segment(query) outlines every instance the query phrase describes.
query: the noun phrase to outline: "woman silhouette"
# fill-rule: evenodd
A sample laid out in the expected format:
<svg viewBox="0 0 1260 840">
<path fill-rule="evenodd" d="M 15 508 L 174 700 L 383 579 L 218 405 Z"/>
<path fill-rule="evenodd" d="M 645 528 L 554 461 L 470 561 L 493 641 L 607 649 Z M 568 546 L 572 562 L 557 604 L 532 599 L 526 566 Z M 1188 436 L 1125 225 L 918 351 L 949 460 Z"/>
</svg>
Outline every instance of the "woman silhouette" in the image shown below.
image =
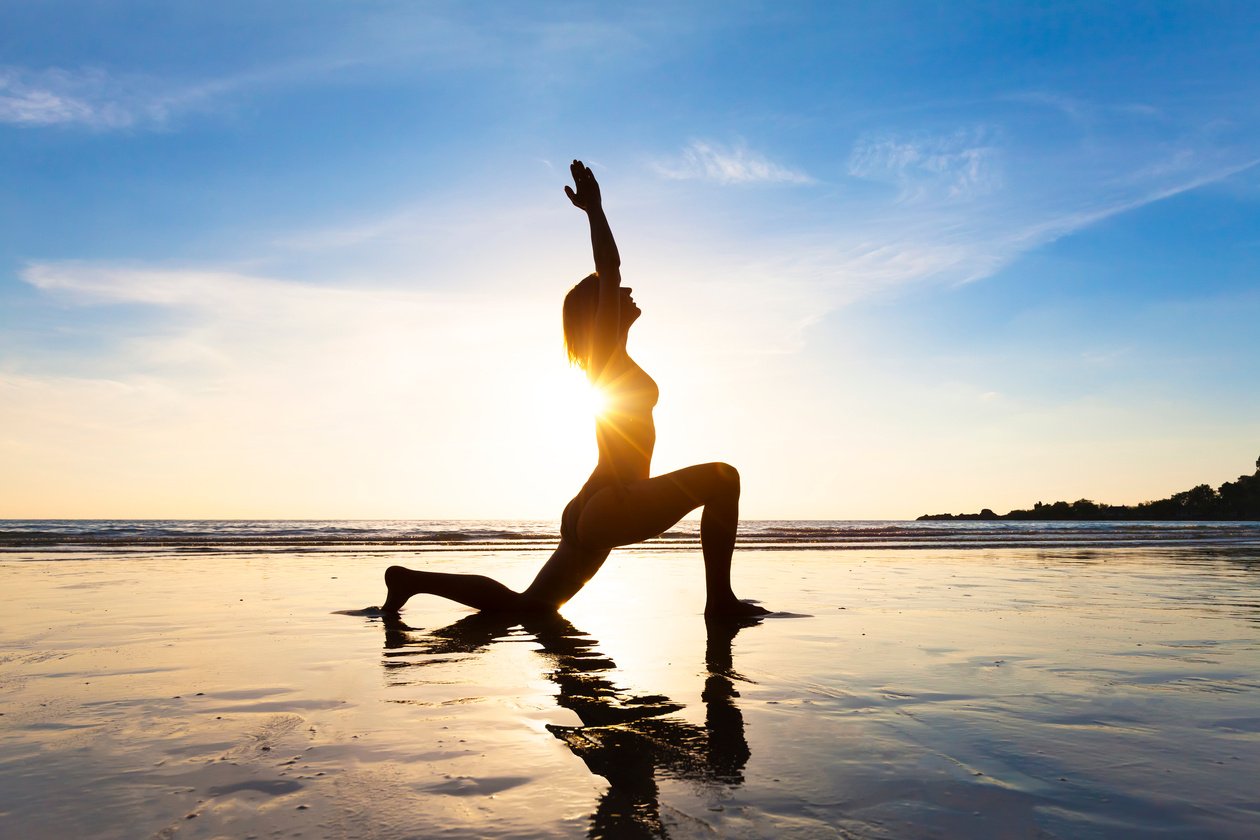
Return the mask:
<svg viewBox="0 0 1260 840">
<path fill-rule="evenodd" d="M 596 270 L 570 290 L 563 305 L 564 336 L 569 358 L 583 369 L 591 383 L 605 395 L 605 408 L 596 420 L 598 462 L 593 473 L 561 515 L 561 543 L 528 588 L 520 594 L 485 576 L 416 571 L 393 565 L 386 570 L 387 600 L 380 610 L 396 613 L 413 594 L 430 593 L 485 611 L 555 611 L 584 586 L 603 564 L 612 548 L 640 542 L 665 532 L 689 512 L 702 505 L 701 536 L 706 575 L 706 615 L 760 615 L 768 612 L 755 604 L 738 600 L 730 586 L 730 568 L 738 520 L 739 474 L 725 463 L 702 464 L 650 478 L 650 464 L 656 437 L 652 411 L 659 397 L 656 382 L 626 353 L 627 333 L 640 314 L 628 288 L 620 285 L 620 258 L 603 208 L 599 186 L 591 170 L 576 159 L 570 166 L 575 185 L 564 189 L 571 202 L 588 215 Z"/>
</svg>

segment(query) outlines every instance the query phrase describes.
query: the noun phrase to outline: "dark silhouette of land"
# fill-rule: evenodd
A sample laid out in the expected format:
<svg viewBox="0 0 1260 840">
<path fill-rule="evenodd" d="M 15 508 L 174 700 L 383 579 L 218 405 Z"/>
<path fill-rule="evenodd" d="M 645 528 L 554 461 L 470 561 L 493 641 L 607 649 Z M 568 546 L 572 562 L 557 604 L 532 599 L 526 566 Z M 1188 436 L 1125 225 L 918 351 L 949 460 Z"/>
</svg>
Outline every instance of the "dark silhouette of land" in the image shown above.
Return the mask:
<svg viewBox="0 0 1260 840">
<path fill-rule="evenodd" d="M 977 514 L 931 514 L 918 517 L 918 521 L 986 520 L 1040 521 L 1059 520 L 1128 521 L 1237 521 L 1260 520 L 1260 458 L 1254 475 L 1241 475 L 1236 481 L 1223 483 L 1217 490 L 1205 483 L 1163 499 L 1143 502 L 1136 505 L 1110 505 L 1083 499 L 1071 503 L 1063 501 L 1046 504 L 1039 501 L 1030 509 L 1017 509 L 1001 516 L 987 507 Z"/>
</svg>

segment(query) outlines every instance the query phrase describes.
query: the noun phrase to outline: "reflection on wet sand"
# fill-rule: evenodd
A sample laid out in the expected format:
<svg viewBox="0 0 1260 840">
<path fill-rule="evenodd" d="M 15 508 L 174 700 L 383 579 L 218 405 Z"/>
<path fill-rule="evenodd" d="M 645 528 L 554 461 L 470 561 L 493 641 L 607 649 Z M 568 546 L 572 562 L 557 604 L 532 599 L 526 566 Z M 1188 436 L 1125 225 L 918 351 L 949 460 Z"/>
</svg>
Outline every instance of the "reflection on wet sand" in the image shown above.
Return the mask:
<svg viewBox="0 0 1260 840">
<path fill-rule="evenodd" d="M 598 642 L 557 614 L 519 616 L 477 613 L 442 628 L 424 632 L 410 628 L 395 616 L 385 619 L 386 667 L 396 679 L 401 669 L 432 664 L 434 660 L 398 656 L 399 652 L 430 654 L 476 653 L 499 641 L 520 636 L 510 634 L 518 626 L 538 641 L 549 668 L 546 677 L 558 686 L 557 704 L 577 714 L 581 725 L 546 727 L 595 773 L 610 783 L 590 820 L 590 838 L 660 836 L 665 830 L 660 814 L 657 774 L 681 780 L 734 787 L 744 783 L 743 770 L 750 756 L 734 681 L 745 679 L 733 669 L 732 641 L 740 629 L 759 623 L 756 619 L 708 620 L 705 656 L 707 675 L 702 697 L 707 711 L 703 727 L 673 716 L 684 707 L 663 695 L 630 694 L 613 683 L 607 675 L 616 670 L 615 662 L 598 650 Z"/>
</svg>

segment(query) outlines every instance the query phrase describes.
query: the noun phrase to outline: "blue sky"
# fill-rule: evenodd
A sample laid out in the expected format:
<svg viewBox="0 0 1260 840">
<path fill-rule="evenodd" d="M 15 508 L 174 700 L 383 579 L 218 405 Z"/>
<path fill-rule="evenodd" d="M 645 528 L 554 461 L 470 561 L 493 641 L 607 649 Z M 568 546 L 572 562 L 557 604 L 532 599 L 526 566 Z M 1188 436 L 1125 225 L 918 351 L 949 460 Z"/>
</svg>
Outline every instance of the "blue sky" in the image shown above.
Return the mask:
<svg viewBox="0 0 1260 840">
<path fill-rule="evenodd" d="M 569 158 L 585 158 L 600 176 L 630 283 L 644 309 L 631 350 L 662 384 L 657 469 L 722 458 L 742 468 L 746 517 L 892 518 L 1083 497 L 1127 503 L 1237 476 L 1260 454 L 1260 166 L 1260 9 L 1251 4 L 948 3 L 674 4 L 342 3 L 50 3 L 8 5 L 0 14 L 0 451 L 11 479 L 0 491 L 0 516 L 555 517 L 594 461 L 588 420 L 558 344 L 559 299 L 591 267 L 583 221 L 561 194 Z"/>
</svg>

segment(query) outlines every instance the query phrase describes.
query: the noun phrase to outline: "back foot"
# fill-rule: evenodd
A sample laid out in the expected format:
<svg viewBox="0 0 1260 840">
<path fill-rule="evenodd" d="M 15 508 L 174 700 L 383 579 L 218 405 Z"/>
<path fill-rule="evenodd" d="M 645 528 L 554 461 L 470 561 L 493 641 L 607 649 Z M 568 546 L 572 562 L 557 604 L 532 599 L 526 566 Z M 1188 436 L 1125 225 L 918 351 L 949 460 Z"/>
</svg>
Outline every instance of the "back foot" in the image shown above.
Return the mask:
<svg viewBox="0 0 1260 840">
<path fill-rule="evenodd" d="M 417 590 L 409 588 L 407 578 L 414 573 L 402 566 L 390 566 L 385 570 L 384 579 L 387 589 L 387 597 L 384 604 L 379 608 L 380 612 L 386 614 L 397 614 L 401 608 Z"/>
</svg>

